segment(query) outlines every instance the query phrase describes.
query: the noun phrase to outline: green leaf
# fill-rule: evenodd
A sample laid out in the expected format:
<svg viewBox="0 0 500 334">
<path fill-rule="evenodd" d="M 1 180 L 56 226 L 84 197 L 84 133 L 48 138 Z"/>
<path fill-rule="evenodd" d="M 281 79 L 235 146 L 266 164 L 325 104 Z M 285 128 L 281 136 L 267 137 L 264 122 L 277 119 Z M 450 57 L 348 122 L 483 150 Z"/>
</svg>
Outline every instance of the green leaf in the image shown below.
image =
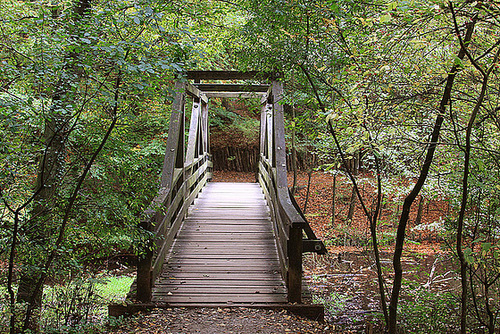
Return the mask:
<svg viewBox="0 0 500 334">
<path fill-rule="evenodd" d="M 385 14 L 387 15 L 381 15 L 379 19 L 380 23 L 386 23 L 391 21 L 391 15 L 389 14 Z"/>
<path fill-rule="evenodd" d="M 396 2 L 392 2 L 388 4 L 387 3 L 388 10 L 393 10 L 397 8 L 398 7 L 398 3 Z"/>
<path fill-rule="evenodd" d="M 487 252 L 492 246 L 492 244 L 488 242 L 484 242 L 486 243 L 482 243 L 481 245 L 483 252 Z"/>
</svg>

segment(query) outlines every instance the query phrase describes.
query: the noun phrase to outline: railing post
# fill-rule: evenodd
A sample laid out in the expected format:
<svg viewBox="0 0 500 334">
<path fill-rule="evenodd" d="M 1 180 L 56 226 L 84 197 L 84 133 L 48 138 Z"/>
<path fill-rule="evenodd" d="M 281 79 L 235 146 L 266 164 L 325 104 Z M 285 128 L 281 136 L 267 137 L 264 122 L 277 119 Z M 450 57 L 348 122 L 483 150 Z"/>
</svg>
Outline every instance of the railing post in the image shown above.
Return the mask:
<svg viewBox="0 0 500 334">
<path fill-rule="evenodd" d="M 152 296 L 152 286 L 153 282 L 152 273 L 152 260 L 153 258 L 152 241 L 149 236 L 143 248 L 143 253 L 138 254 L 137 271 L 137 276 L 136 283 L 137 285 L 136 298 L 139 302 L 146 303 L 151 302 Z M 148 232 L 151 232 L 152 226 L 149 219 L 141 222 L 139 226 L 142 229 Z"/>
<path fill-rule="evenodd" d="M 288 301 L 292 303 L 301 303 L 302 289 L 302 253 L 303 249 L 302 232 L 302 227 L 295 227 L 291 226 L 289 232 L 289 237 L 287 250 L 288 250 L 288 288 Z"/>
</svg>

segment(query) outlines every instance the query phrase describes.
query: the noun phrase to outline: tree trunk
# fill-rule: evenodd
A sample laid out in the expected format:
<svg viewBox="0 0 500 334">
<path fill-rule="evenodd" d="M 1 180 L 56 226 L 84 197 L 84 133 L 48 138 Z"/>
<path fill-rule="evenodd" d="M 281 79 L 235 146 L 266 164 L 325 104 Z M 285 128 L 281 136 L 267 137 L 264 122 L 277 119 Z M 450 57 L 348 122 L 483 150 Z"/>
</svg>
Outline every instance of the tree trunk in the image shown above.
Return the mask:
<svg viewBox="0 0 500 334">
<path fill-rule="evenodd" d="M 458 71 L 458 65 L 454 65 L 449 72 L 445 88 L 439 107 L 439 112 L 436 118 L 431 135 L 430 141 L 422 168 L 418 179 L 410 194 L 405 198 L 397 231 L 395 251 L 393 256 L 394 276 L 393 286 L 389 308 L 389 324 L 388 329 L 391 334 L 397 334 L 397 308 L 402 281 L 402 276 L 403 272 L 401 263 L 401 259 L 405 237 L 406 228 L 409 217 L 410 209 L 412 204 L 418 195 L 425 182 L 429 172 L 430 166 L 433 161 L 434 155 L 439 137 L 442 124 L 444 120 L 444 116 L 446 112 L 446 107 L 449 103 L 452 89 L 455 77 Z M 467 29 L 465 39 L 467 44 L 471 39 L 475 24 L 475 18 L 472 22 L 467 24 Z M 462 60 L 465 56 L 465 50 L 462 46 L 457 57 Z"/>
<path fill-rule="evenodd" d="M 56 220 L 52 214 L 57 204 L 55 200 L 57 191 L 59 189 L 61 177 L 64 172 L 64 162 L 66 151 L 65 143 L 68 130 L 68 119 L 59 117 L 51 120 L 46 120 L 44 130 L 43 141 L 45 142 L 46 148 L 39 166 L 35 190 L 34 206 L 30 214 L 32 218 L 28 234 L 29 239 L 38 247 L 44 249 L 51 234 L 51 221 Z M 34 285 L 40 274 L 38 270 L 33 270 L 26 268 L 22 273 L 18 289 L 17 300 L 20 302 L 31 302 Z M 61 97 L 68 91 L 68 86 L 61 84 L 58 92 L 54 95 L 51 110 L 52 115 L 59 113 L 65 107 Z M 34 297 L 34 301 L 37 306 L 41 306 L 42 290 L 38 295 Z M 36 262 L 40 262 L 43 259 L 36 256 L 42 254 L 32 254 L 33 265 L 37 267 Z"/>
<path fill-rule="evenodd" d="M 352 187 L 351 195 L 349 204 L 349 208 L 347 218 L 347 222 L 348 226 L 350 226 L 352 222 L 354 216 L 354 212 L 356 204 L 356 200 L 357 196 L 355 187 Z"/>
<path fill-rule="evenodd" d="M 297 187 L 297 160 L 296 143 L 296 139 L 295 118 L 295 109 L 296 108 L 292 107 L 292 136 L 291 140 L 292 148 L 291 147 L 292 153 L 292 161 L 293 179 L 293 183 L 291 193 L 292 191 L 292 195 L 295 195 Z"/>
<path fill-rule="evenodd" d="M 40 160 L 35 188 L 34 205 L 30 213 L 31 218 L 29 228 L 26 235 L 38 249 L 47 249 L 50 239 L 54 231 L 55 213 L 59 204 L 56 200 L 65 170 L 66 142 L 69 131 L 69 122 L 72 115 L 70 111 L 75 102 L 71 95 L 74 84 L 77 80 L 78 75 L 75 65 L 78 56 L 73 50 L 64 55 L 66 62 L 65 67 L 62 71 L 57 87 L 52 97 L 52 103 L 49 113 L 49 117 L 45 119 L 44 130 L 42 140 L 45 145 L 44 153 Z M 40 263 L 44 261 L 45 254 L 38 252 L 33 252 L 31 261 L 34 265 L 25 267 L 20 278 L 17 298 L 18 302 L 27 302 L 30 308 L 37 308 L 41 305 L 43 290 L 43 281 L 41 289 L 35 289 L 36 283 L 40 281 L 42 273 L 38 267 Z M 90 0 L 79 0 L 74 4 L 73 15 L 75 22 L 80 22 L 90 11 Z M 74 27 L 70 25 L 66 28 L 75 39 L 81 31 L 73 31 Z M 33 321 L 26 327 L 36 331 L 36 325 Z"/>
<path fill-rule="evenodd" d="M 335 207 L 336 201 L 335 203 L 336 191 L 336 174 L 333 174 L 332 189 L 332 212 L 331 225 L 333 229 L 335 222 Z"/>
<path fill-rule="evenodd" d="M 305 201 L 303 211 L 304 215 L 306 213 L 309 197 L 310 193 L 311 179 L 313 171 L 311 168 L 308 172 L 308 178 L 307 189 Z"/>
<path fill-rule="evenodd" d="M 424 197 L 422 196 L 420 196 L 420 198 L 418 206 L 417 214 L 415 222 L 415 225 L 420 225 L 421 223 L 423 211 L 424 203 Z"/>
</svg>

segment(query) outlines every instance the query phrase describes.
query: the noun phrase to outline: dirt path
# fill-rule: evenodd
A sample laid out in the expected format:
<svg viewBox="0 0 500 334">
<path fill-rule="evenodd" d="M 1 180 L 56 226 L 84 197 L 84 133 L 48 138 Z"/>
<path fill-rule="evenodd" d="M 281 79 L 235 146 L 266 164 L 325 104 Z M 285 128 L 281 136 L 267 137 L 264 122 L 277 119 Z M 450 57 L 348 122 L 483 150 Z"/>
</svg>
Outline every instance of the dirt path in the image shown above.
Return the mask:
<svg viewBox="0 0 500 334">
<path fill-rule="evenodd" d="M 140 315 L 127 321 L 127 323 L 114 330 L 110 330 L 108 333 L 122 334 L 129 333 L 156 333 L 189 334 L 193 333 L 214 334 L 248 334 L 252 333 L 267 334 L 290 333 L 333 333 L 327 325 L 295 316 L 285 311 L 265 310 L 242 308 L 235 309 L 221 308 L 198 308 L 194 309 L 180 308 L 173 308 L 169 309 L 156 309 L 149 313 Z"/>
</svg>

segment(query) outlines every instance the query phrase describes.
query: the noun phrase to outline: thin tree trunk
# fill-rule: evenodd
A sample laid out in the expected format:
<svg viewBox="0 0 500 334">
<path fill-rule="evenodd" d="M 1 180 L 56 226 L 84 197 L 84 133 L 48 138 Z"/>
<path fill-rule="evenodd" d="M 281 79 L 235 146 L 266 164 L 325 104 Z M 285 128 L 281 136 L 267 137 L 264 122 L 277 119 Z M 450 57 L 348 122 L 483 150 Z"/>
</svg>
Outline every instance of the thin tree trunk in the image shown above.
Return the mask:
<svg viewBox="0 0 500 334">
<path fill-rule="evenodd" d="M 452 4 L 451 7 L 454 23 L 456 33 L 458 34 L 462 49 L 468 57 L 472 64 L 483 76 L 481 90 L 468 122 L 465 139 L 466 141 L 465 148 L 463 148 L 464 156 L 464 168 L 462 186 L 462 195 L 457 227 L 456 249 L 460 262 L 461 286 L 462 287 L 461 296 L 461 333 L 466 334 L 467 308 L 467 262 L 464 255 L 463 248 L 463 233 L 465 216 L 467 208 L 468 192 L 468 180 L 470 171 L 471 141 L 472 130 L 478 114 L 482 106 L 486 93 L 489 77 L 491 73 L 497 64 L 500 54 L 500 49 L 498 49 L 492 61 L 492 65 L 485 71 L 479 65 L 467 50 L 468 39 L 463 40 L 460 37 L 458 27 L 454 10 Z M 488 286 L 485 280 L 485 298 L 487 299 Z M 486 299 L 486 306 L 488 306 L 488 302 Z M 474 21 L 469 25 L 474 25 Z"/>
<path fill-rule="evenodd" d="M 14 225 L 12 238 L 12 242 L 10 248 L 8 275 L 7 289 L 9 294 L 10 300 L 10 312 L 11 310 L 10 319 L 10 334 L 15 334 L 16 329 L 15 326 L 16 313 L 15 310 L 15 295 L 12 284 L 13 282 L 13 278 L 14 260 L 17 243 L 18 232 L 19 224 L 19 213 L 16 209 L 14 220 Z"/>
<path fill-rule="evenodd" d="M 335 215 L 336 207 L 335 209 L 336 199 L 336 174 L 337 173 L 333 174 L 332 189 L 332 211 L 331 226 L 334 227 L 335 221 Z"/>
<path fill-rule="evenodd" d="M 370 231 L 374 250 L 375 262 L 377 270 L 377 275 L 379 291 L 384 317 L 387 324 L 388 314 L 387 304 L 384 286 L 384 281 L 382 271 L 382 267 L 380 259 L 380 253 L 378 248 L 377 231 L 377 222 L 381 212 L 382 198 L 382 181 L 381 176 L 380 165 L 379 160 L 376 154 L 373 155 L 375 160 L 377 175 L 377 196 L 375 212 L 370 220 Z M 372 141 L 371 134 L 370 136 L 370 144 Z"/>
<path fill-rule="evenodd" d="M 340 155 L 342 163 L 352 183 L 358 197 L 361 206 L 368 220 L 369 220 L 375 227 L 381 204 L 381 186 L 380 165 L 376 154 L 374 154 L 375 162 L 376 162 L 378 187 L 377 204 L 374 216 L 370 214 L 364 202 L 354 177 L 348 168 L 348 163 L 342 150 L 330 119 L 328 119 L 328 126 Z M 388 323 L 387 300 L 386 302 L 383 280 L 381 273 L 381 265 L 380 261 L 376 234 L 372 234 L 372 238 L 374 245 L 374 249 L 378 274 L 379 288 L 381 299 L 382 308 L 386 324 Z M 304 72 L 309 82 L 322 111 L 326 114 L 326 109 L 308 72 L 302 65 L 301 68 L 303 72 Z M 371 143 L 371 148 L 375 153 L 375 149 L 372 144 Z M 370 134 L 370 143 L 373 142 Z"/>
<path fill-rule="evenodd" d="M 436 118 L 431 135 L 430 141 L 425 159 L 418 179 L 410 194 L 405 198 L 397 230 L 396 243 L 393 259 L 394 273 L 394 278 L 392 292 L 389 307 L 389 324 L 388 329 L 391 334 L 397 334 L 397 309 L 402 280 L 402 271 L 401 259 L 405 237 L 406 228 L 409 217 L 410 209 L 412 204 L 418 195 L 425 182 L 429 172 L 430 166 L 433 161 L 434 155 L 439 137 L 442 124 L 444 120 L 444 116 L 446 112 L 446 107 L 449 103 L 454 80 L 458 70 L 458 65 L 454 65 L 449 72 L 444 92 L 438 110 L 439 112 Z M 468 23 L 465 39 L 467 44 L 471 39 L 475 24 L 475 19 Z M 457 57 L 462 60 L 465 55 L 465 50 L 462 46 Z"/>
<path fill-rule="evenodd" d="M 424 197 L 422 196 L 420 196 L 420 198 L 418 206 L 417 215 L 415 221 L 415 225 L 419 225 L 421 224 L 423 211 Z"/>
<path fill-rule="evenodd" d="M 350 200 L 349 204 L 349 208 L 347 218 L 347 224 L 350 226 L 352 222 L 354 216 L 354 212 L 356 204 L 356 201 L 357 195 L 355 187 L 353 186 L 352 188 Z"/>
<path fill-rule="evenodd" d="M 295 114 L 295 107 L 292 107 L 292 136 L 291 140 L 292 144 L 292 160 L 293 180 L 292 191 L 291 189 L 292 195 L 295 195 L 297 188 L 297 162 L 296 141 L 296 136 L 295 119 L 296 115 Z"/>
<path fill-rule="evenodd" d="M 305 201 L 303 211 L 304 215 L 306 212 L 308 203 L 310 192 L 311 181 L 312 173 L 313 172 L 312 167 L 308 172 L 308 178 L 307 189 Z"/>
</svg>

